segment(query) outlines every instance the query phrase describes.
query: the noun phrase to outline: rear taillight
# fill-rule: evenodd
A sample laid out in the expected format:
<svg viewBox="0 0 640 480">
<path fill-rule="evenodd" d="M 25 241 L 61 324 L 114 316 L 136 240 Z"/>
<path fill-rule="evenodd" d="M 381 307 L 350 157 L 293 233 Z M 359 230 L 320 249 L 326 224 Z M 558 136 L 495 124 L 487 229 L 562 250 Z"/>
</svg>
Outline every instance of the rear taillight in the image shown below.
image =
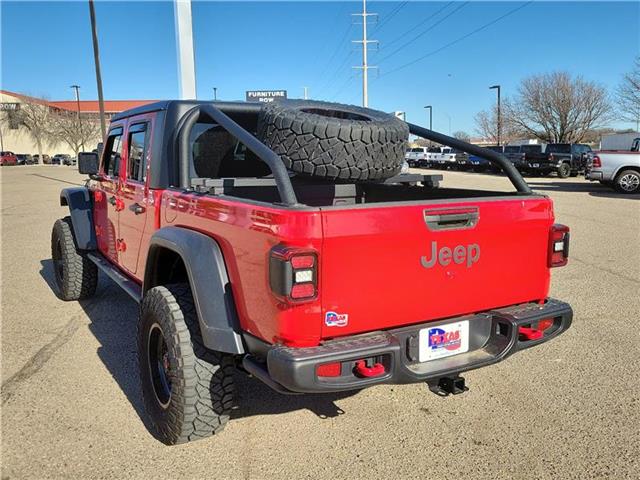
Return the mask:
<svg viewBox="0 0 640 480">
<path fill-rule="evenodd" d="M 595 168 L 601 168 L 602 166 L 601 160 L 599 156 L 595 155 L 592 159 L 592 167 Z"/>
<path fill-rule="evenodd" d="M 551 228 L 549 236 L 548 257 L 548 267 L 558 267 L 566 265 L 568 261 L 569 249 L 569 242 L 570 238 L 569 227 L 559 224 L 554 224 Z"/>
<path fill-rule="evenodd" d="M 293 247 L 276 246 L 270 251 L 269 276 L 270 286 L 273 293 L 277 296 L 288 301 L 299 302 L 313 300 L 317 295 L 317 267 L 318 259 L 315 251 Z"/>
</svg>

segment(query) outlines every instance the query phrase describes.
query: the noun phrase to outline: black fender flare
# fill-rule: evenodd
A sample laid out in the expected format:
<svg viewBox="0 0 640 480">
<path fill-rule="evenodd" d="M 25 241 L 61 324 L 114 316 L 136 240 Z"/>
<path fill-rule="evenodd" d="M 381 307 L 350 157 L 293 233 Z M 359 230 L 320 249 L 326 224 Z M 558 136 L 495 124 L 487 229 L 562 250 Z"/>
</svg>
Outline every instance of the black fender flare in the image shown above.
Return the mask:
<svg viewBox="0 0 640 480">
<path fill-rule="evenodd" d="M 76 247 L 80 250 L 97 250 L 97 241 L 93 223 L 92 200 L 88 187 L 70 187 L 63 189 L 60 193 L 60 205 L 69 207 L 70 214 L 74 237 L 76 242 Z"/>
<path fill-rule="evenodd" d="M 204 345 L 211 350 L 234 354 L 241 354 L 245 353 L 232 291 L 223 255 L 218 243 L 211 237 L 186 228 L 168 226 L 159 229 L 151 236 L 142 289 L 143 297 L 145 292 L 154 286 L 157 275 L 159 253 L 164 249 L 170 250 L 180 256 L 184 264 L 191 287 Z"/>
</svg>

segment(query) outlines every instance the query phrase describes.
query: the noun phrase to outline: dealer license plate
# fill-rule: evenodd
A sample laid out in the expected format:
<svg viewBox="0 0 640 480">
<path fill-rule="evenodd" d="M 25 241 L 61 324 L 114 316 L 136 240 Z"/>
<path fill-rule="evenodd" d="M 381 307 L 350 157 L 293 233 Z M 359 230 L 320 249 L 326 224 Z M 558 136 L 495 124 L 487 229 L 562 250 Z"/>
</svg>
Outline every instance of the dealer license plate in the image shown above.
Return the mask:
<svg viewBox="0 0 640 480">
<path fill-rule="evenodd" d="M 469 350 L 469 321 L 463 321 L 447 324 L 421 329 L 419 333 L 419 361 L 422 362 L 443 358 L 466 352 Z"/>
</svg>

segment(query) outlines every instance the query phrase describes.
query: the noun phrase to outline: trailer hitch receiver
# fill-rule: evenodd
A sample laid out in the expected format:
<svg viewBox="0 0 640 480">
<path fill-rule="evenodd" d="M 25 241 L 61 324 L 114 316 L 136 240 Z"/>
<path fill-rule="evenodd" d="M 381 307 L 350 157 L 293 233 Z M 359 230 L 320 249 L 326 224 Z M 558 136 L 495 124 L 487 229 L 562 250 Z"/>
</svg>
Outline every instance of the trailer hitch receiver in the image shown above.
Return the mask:
<svg viewBox="0 0 640 480">
<path fill-rule="evenodd" d="M 465 381 L 464 377 L 458 376 L 454 377 L 443 377 L 427 382 L 429 390 L 439 396 L 445 397 L 451 394 L 456 395 L 463 393 L 470 389 L 465 385 Z"/>
</svg>

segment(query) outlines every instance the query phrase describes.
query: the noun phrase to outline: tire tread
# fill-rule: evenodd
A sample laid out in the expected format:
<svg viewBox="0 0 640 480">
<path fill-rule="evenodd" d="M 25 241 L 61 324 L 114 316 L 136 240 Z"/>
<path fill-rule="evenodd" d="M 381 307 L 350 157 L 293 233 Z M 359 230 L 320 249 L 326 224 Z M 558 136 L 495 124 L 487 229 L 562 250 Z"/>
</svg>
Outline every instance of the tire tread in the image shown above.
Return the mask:
<svg viewBox="0 0 640 480">
<path fill-rule="evenodd" d="M 145 295 L 141 308 L 141 317 L 138 327 L 138 361 L 140 366 L 144 400 L 148 412 L 154 411 L 148 402 L 156 402 L 151 385 L 146 386 L 142 368 L 146 368 L 146 360 L 143 356 L 142 342 L 146 342 L 146 332 L 144 322 L 145 312 L 158 316 L 157 320 L 165 334 L 165 341 L 172 344 L 175 352 L 174 365 L 178 368 L 173 368 L 171 399 L 167 416 L 158 417 L 152 414 L 150 420 L 159 439 L 167 444 L 177 444 L 208 437 L 221 431 L 228 421 L 234 398 L 234 364 L 232 356 L 207 349 L 203 342 L 191 290 L 188 284 L 173 284 L 153 288 Z"/>
</svg>

